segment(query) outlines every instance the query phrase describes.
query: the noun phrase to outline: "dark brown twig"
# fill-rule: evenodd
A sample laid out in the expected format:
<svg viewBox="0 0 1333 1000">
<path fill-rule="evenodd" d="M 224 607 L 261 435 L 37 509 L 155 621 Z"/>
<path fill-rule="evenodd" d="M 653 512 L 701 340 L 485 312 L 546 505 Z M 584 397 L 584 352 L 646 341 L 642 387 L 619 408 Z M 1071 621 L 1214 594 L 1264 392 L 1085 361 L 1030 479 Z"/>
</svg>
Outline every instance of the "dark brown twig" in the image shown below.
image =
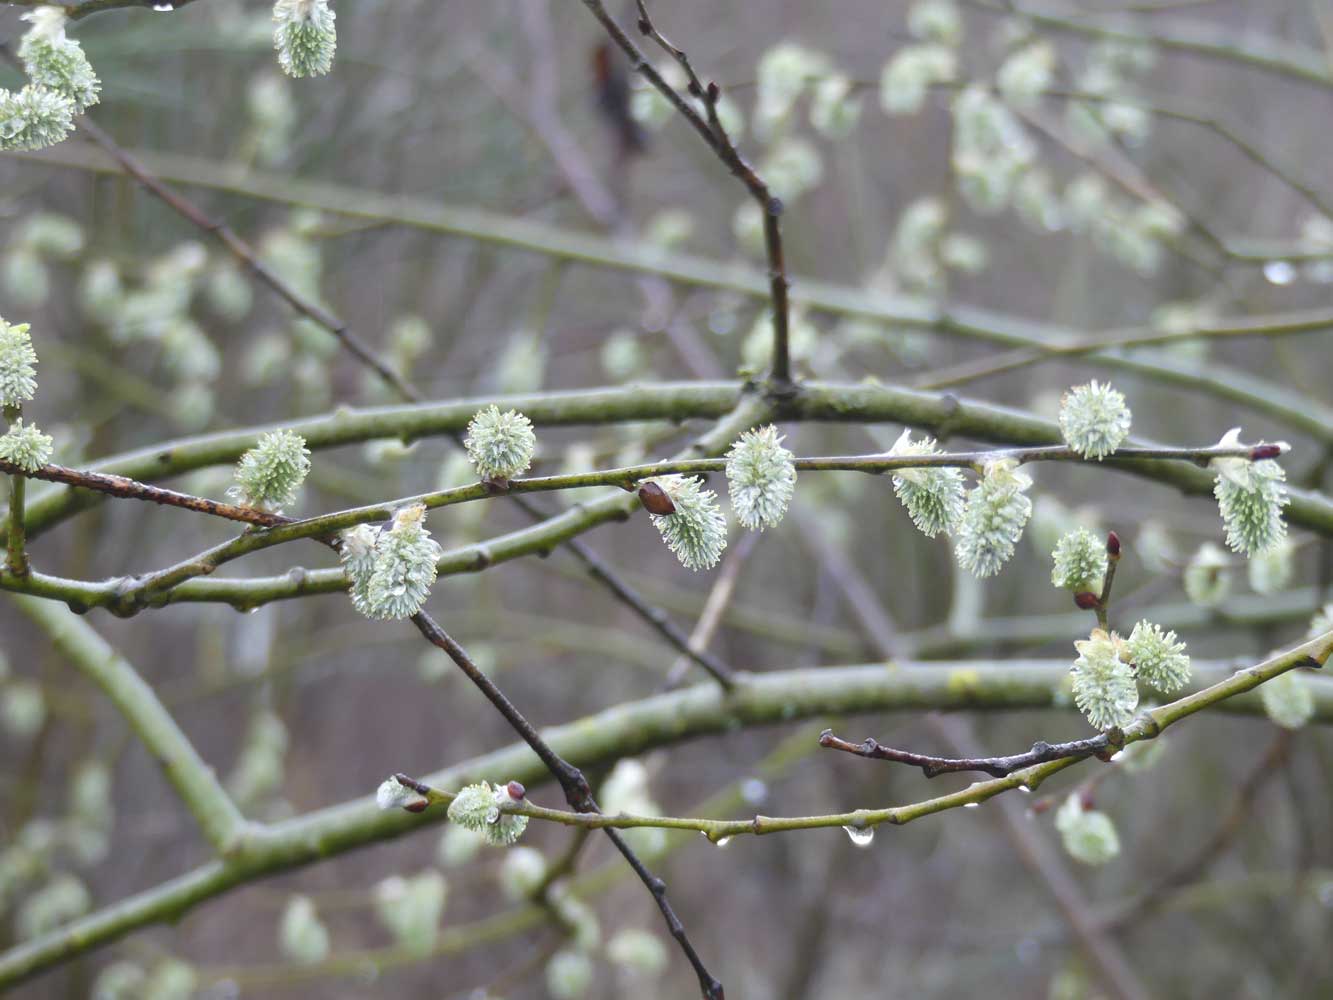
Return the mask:
<svg viewBox="0 0 1333 1000">
<path fill-rule="evenodd" d="M 600 813 L 588 782 L 580 770 L 558 755 L 510 700 L 474 663 L 463 648 L 428 614 L 420 612 L 411 620 L 427 640 L 445 652 L 492 704 L 534 752 L 561 786 L 570 808 L 579 813 Z M 724 1000 L 723 985 L 708 972 L 667 898 L 666 883 L 645 866 L 618 830 L 607 827 L 604 832 L 651 893 L 672 935 L 676 940 L 696 973 L 704 1000 Z"/>
<path fill-rule="evenodd" d="M 927 779 L 948 773 L 981 772 L 996 777 L 1005 777 L 1019 770 L 1038 764 L 1071 758 L 1082 759 L 1093 756 L 1107 761 L 1120 747 L 1119 732 L 1115 730 L 1085 739 L 1056 744 L 1038 741 L 1026 752 L 1004 756 L 961 758 L 944 758 L 884 747 L 871 737 L 858 744 L 839 738 L 830 730 L 825 730 L 819 737 L 820 746 L 871 759 L 883 760 L 920 768 Z"/>
<path fill-rule="evenodd" d="M 0 471 L 40 480 L 64 484 L 124 499 L 132 499 L 185 509 L 226 519 L 266 527 L 291 523 L 294 519 L 279 514 L 245 506 L 217 501 L 144 483 L 122 476 L 74 469 L 58 465 L 47 465 L 31 472 L 20 469 L 17 465 L 0 460 Z"/>
<path fill-rule="evenodd" d="M 784 207 L 781 199 L 774 195 L 758 172 L 740 153 L 716 113 L 721 91 L 716 82 L 703 83 L 683 50 L 671 43 L 652 22 L 645 0 L 637 0 L 639 30 L 663 49 L 685 72 L 689 94 L 703 103 L 703 115 L 653 67 L 627 32 L 610 14 L 601 0 L 583 0 L 585 5 L 629 59 L 633 67 L 679 111 L 733 175 L 739 179 L 763 211 L 766 254 L 768 259 L 774 339 L 770 371 L 770 390 L 779 395 L 789 395 L 794 392 L 789 351 L 789 282 L 786 272 L 780 222 Z"/>
</svg>

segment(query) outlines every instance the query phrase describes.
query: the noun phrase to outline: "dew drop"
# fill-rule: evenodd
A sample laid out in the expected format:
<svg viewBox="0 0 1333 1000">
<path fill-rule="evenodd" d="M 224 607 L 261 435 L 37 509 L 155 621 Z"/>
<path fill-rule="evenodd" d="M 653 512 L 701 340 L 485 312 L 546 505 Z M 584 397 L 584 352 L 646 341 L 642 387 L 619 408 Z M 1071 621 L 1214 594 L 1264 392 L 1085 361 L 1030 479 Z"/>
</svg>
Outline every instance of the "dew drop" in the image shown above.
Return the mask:
<svg viewBox="0 0 1333 1000">
<path fill-rule="evenodd" d="M 974 809 L 980 806 L 980 802 L 968 802 L 963 805 L 963 808 Z"/>
<path fill-rule="evenodd" d="M 865 848 L 870 846 L 874 840 L 875 832 L 872 827 L 860 828 L 852 826 L 844 826 L 843 828 L 854 845 L 861 848 Z"/>
<path fill-rule="evenodd" d="M 175 9 L 173 4 L 169 3 L 157 3 L 153 5 L 152 9 L 157 12 L 170 12 Z"/>
<path fill-rule="evenodd" d="M 1296 279 L 1296 269 L 1290 262 L 1282 260 L 1273 260 L 1264 264 L 1263 269 L 1264 276 L 1272 285 L 1283 286 L 1291 284 Z"/>
<path fill-rule="evenodd" d="M 723 836 L 714 841 L 715 846 L 722 848 L 726 847 L 731 841 L 733 837 L 727 836 Z"/>
<path fill-rule="evenodd" d="M 1016 787 L 1020 793 L 1027 794 L 1031 794 L 1032 788 L 1026 784 L 1021 784 Z"/>
</svg>

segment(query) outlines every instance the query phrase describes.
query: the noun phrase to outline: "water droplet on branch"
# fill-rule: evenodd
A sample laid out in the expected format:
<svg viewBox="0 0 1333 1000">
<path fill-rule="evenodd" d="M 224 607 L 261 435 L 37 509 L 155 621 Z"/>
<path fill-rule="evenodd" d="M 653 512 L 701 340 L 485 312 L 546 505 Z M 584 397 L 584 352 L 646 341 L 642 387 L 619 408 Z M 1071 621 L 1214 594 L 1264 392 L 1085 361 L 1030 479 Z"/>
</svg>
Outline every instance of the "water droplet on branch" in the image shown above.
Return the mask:
<svg viewBox="0 0 1333 1000">
<path fill-rule="evenodd" d="M 843 827 L 852 843 L 858 847 L 865 848 L 870 846 L 874 840 L 875 832 L 872 827 L 866 827 L 860 828 L 848 825 Z"/>
</svg>

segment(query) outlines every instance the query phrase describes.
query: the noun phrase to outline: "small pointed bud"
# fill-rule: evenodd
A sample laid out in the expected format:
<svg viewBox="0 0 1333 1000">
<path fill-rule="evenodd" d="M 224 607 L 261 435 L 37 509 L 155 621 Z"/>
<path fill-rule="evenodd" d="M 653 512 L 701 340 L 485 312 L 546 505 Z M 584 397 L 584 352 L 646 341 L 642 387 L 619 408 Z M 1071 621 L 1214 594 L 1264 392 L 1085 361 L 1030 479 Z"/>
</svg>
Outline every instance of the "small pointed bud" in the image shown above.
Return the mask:
<svg viewBox="0 0 1333 1000">
<path fill-rule="evenodd" d="M 675 506 L 669 495 L 658 483 L 650 481 L 644 483 L 639 487 L 638 496 L 644 508 L 652 514 L 663 516 L 675 514 Z"/>
<path fill-rule="evenodd" d="M 510 781 L 506 786 L 510 798 L 516 801 L 521 801 L 525 798 L 526 792 L 525 787 L 520 783 L 516 781 Z"/>
<path fill-rule="evenodd" d="M 1094 610 L 1099 606 L 1100 602 L 1099 596 L 1093 593 L 1084 591 L 1075 594 L 1074 600 L 1077 607 L 1083 610 Z"/>
<path fill-rule="evenodd" d="M 410 801 L 403 806 L 404 810 L 410 813 L 418 814 L 423 812 L 428 808 L 429 802 L 423 798 L 417 798 Z"/>
<path fill-rule="evenodd" d="M 1279 444 L 1260 444 L 1251 449 L 1249 457 L 1251 461 L 1255 461 L 1278 458 L 1283 454 L 1285 449 Z"/>
<path fill-rule="evenodd" d="M 1113 530 L 1108 532 L 1106 543 L 1106 550 L 1109 557 L 1113 559 L 1119 559 L 1121 552 L 1121 542 L 1117 533 Z"/>
</svg>

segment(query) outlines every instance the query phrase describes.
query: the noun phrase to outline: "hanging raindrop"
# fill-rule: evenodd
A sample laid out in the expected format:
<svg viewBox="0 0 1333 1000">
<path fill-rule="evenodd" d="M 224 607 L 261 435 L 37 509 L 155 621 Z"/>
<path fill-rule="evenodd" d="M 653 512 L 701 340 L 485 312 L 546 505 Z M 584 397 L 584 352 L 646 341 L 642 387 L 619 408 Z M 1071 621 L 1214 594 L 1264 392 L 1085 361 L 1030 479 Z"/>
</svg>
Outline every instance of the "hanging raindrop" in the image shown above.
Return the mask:
<svg viewBox="0 0 1333 1000">
<path fill-rule="evenodd" d="M 865 848 L 870 846 L 874 840 L 875 832 L 872 827 L 859 828 L 852 826 L 844 826 L 843 829 L 847 834 L 852 843 L 858 847 Z"/>
</svg>

